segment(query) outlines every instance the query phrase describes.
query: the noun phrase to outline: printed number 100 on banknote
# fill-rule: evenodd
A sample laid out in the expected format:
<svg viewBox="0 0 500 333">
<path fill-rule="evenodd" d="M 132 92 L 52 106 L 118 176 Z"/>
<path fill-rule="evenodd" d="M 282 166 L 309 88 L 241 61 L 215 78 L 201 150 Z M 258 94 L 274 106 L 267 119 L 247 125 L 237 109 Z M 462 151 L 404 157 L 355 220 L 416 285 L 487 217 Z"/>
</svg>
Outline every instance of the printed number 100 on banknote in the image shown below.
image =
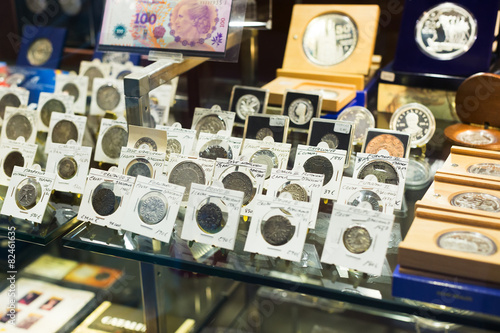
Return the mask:
<svg viewBox="0 0 500 333">
<path fill-rule="evenodd" d="M 162 49 L 172 51 L 177 50 L 181 52 L 186 51 L 225 53 L 232 0 L 108 0 L 106 5 L 101 33 L 100 43 L 103 50 L 110 49 L 114 47 L 124 47 L 136 52 L 145 52 L 149 49 L 158 50 Z"/>
</svg>

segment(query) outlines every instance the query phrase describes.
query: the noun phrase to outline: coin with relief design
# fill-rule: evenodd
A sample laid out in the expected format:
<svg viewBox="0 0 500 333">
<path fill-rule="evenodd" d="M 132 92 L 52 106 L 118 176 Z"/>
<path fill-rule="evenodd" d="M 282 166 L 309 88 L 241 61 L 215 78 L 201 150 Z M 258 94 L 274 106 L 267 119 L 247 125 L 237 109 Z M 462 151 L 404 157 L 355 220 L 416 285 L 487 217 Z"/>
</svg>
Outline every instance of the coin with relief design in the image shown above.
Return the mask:
<svg viewBox="0 0 500 333">
<path fill-rule="evenodd" d="M 393 165 L 386 161 L 379 160 L 375 160 L 369 162 L 361 168 L 357 176 L 358 179 L 364 179 L 368 181 L 372 181 L 381 183 L 397 185 L 399 184 L 399 177 L 396 169 Z"/>
<path fill-rule="evenodd" d="M 204 116 L 203 117 L 199 119 L 195 127 L 197 133 L 203 132 L 206 133 L 216 134 L 220 131 L 222 130 L 226 130 L 226 125 L 222 118 L 219 116 L 215 114 L 212 114 Z"/>
<path fill-rule="evenodd" d="M 314 107 L 312 103 L 309 99 L 303 98 L 298 98 L 291 102 L 288 108 L 288 114 L 290 121 L 297 125 L 303 125 L 309 122 L 313 118 L 314 114 Z"/>
<path fill-rule="evenodd" d="M 466 144 L 475 145 L 479 146 L 484 145 L 492 144 L 497 142 L 497 139 L 490 133 L 486 131 L 479 129 L 475 129 L 471 130 L 468 130 L 461 132 L 457 135 L 457 140 L 462 142 Z"/>
<path fill-rule="evenodd" d="M 311 157 L 304 162 L 303 167 L 306 172 L 318 174 L 323 174 L 324 178 L 323 185 L 328 184 L 333 176 L 334 172 L 333 166 L 330 160 L 325 157 L 320 155 L 316 155 Z"/>
<path fill-rule="evenodd" d="M 62 144 L 66 144 L 69 140 L 78 141 L 78 130 L 76 125 L 72 121 L 66 120 L 59 120 L 54 126 L 51 134 L 52 142 Z"/>
<path fill-rule="evenodd" d="M 142 137 L 134 144 L 134 148 L 137 149 L 153 151 L 157 151 L 157 146 L 156 142 L 152 139 L 148 137 Z"/>
<path fill-rule="evenodd" d="M 466 192 L 455 195 L 451 200 L 450 203 L 455 206 L 477 210 L 481 210 L 491 212 L 500 212 L 500 198 L 493 195 L 487 193 L 477 192 Z"/>
<path fill-rule="evenodd" d="M 206 180 L 205 172 L 202 167 L 198 164 L 192 161 L 182 161 L 173 167 L 170 173 L 168 182 L 185 187 L 186 189 L 183 197 L 183 201 L 187 201 L 192 183 L 205 184 Z"/>
<path fill-rule="evenodd" d="M 88 77 L 89 79 L 88 88 L 88 92 L 90 92 L 91 94 L 93 87 L 93 80 L 96 78 L 104 78 L 104 74 L 102 72 L 98 67 L 92 66 L 87 68 L 83 75 Z"/>
<path fill-rule="evenodd" d="M 66 113 L 66 108 L 63 102 L 57 99 L 50 99 L 44 103 L 41 109 L 40 113 L 40 117 L 43 124 L 48 128 L 50 124 L 50 120 L 52 112 Z"/>
<path fill-rule="evenodd" d="M 252 181 L 248 175 L 240 171 L 235 171 L 228 174 L 222 179 L 223 188 L 240 191 L 244 193 L 243 205 L 247 205 L 253 198 L 254 194 L 254 189 Z"/>
<path fill-rule="evenodd" d="M 405 148 L 403 143 L 400 139 L 393 135 L 389 134 L 382 134 L 376 136 L 369 141 L 366 145 L 365 152 L 371 154 L 379 154 L 387 152 L 389 156 L 400 157 L 404 157 L 405 153 Z"/>
<path fill-rule="evenodd" d="M 30 121 L 27 117 L 22 114 L 16 114 L 11 116 L 7 122 L 6 127 L 6 134 L 7 138 L 11 140 L 15 140 L 19 137 L 23 137 L 26 141 L 30 138 L 33 131 L 32 125 Z"/>
<path fill-rule="evenodd" d="M 123 127 L 115 125 L 107 129 L 102 138 L 101 147 L 105 155 L 111 158 L 120 158 L 121 148 L 126 146 L 128 141 L 128 133 Z"/>
<path fill-rule="evenodd" d="M 328 143 L 327 144 L 330 149 L 335 149 L 338 147 L 339 143 L 339 139 L 335 134 L 331 133 L 326 133 L 328 134 L 323 135 L 321 139 L 321 143 L 322 142 Z"/>
<path fill-rule="evenodd" d="M 430 141 L 435 131 L 436 125 L 435 119 L 431 111 L 423 105 L 418 103 L 411 103 L 402 106 L 395 111 L 390 120 L 390 129 L 399 131 L 410 134 L 412 147 L 416 147 L 424 145 Z"/>
<path fill-rule="evenodd" d="M 471 165 L 467 168 L 467 172 L 474 174 L 488 175 L 491 176 L 500 177 L 500 164 L 494 163 L 480 163 Z"/>
<path fill-rule="evenodd" d="M 337 119 L 344 121 L 349 121 L 354 123 L 353 144 L 361 144 L 365 141 L 366 135 L 367 130 L 375 127 L 375 119 L 372 113 L 367 109 L 363 107 L 357 106 L 346 108 L 346 109 L 340 113 Z"/>
<path fill-rule="evenodd" d="M 203 145 L 200 150 L 199 155 L 200 157 L 215 160 L 218 158 L 231 159 L 233 158 L 232 148 L 221 140 L 211 140 Z"/>
<path fill-rule="evenodd" d="M 348 200 L 347 204 L 353 206 L 369 210 L 378 211 L 382 212 L 384 207 L 382 200 L 378 194 L 370 190 L 361 190 L 361 191 L 354 193 Z"/>
<path fill-rule="evenodd" d="M 74 158 L 70 156 L 66 156 L 61 159 L 58 163 L 57 168 L 57 172 L 60 178 L 67 180 L 71 179 L 77 174 L 78 168 L 78 164 Z"/>
<path fill-rule="evenodd" d="M 16 190 L 16 203 L 18 207 L 24 210 L 28 210 L 36 206 L 38 200 L 40 196 L 41 188 L 40 184 L 36 181 L 31 179 L 24 179 L 18 186 Z"/>
<path fill-rule="evenodd" d="M 250 162 L 253 163 L 262 164 L 267 166 L 265 178 L 269 178 L 271 174 L 271 170 L 274 168 L 278 168 L 279 166 L 279 162 L 278 157 L 272 150 L 266 149 L 262 149 L 257 151 L 250 157 Z"/>
<path fill-rule="evenodd" d="M 264 240 L 271 245 L 275 246 L 279 246 L 283 245 L 287 243 L 291 240 L 295 233 L 295 228 L 287 217 L 280 215 L 275 215 L 270 217 L 266 220 L 261 222 L 261 233 Z"/>
<path fill-rule="evenodd" d="M 180 142 L 176 139 L 172 138 L 168 139 L 167 140 L 167 154 L 166 159 L 168 160 L 171 153 L 173 153 L 180 154 L 182 151 L 182 146 Z"/>
<path fill-rule="evenodd" d="M 291 195 L 292 199 L 298 201 L 309 202 L 309 196 L 308 192 L 304 187 L 299 184 L 295 183 L 289 183 L 285 184 L 277 191 L 278 197 L 283 193 L 288 193 Z"/>
<path fill-rule="evenodd" d="M 39 38 L 32 43 L 29 47 L 27 53 L 27 59 L 31 66 L 41 66 L 45 64 L 51 57 L 53 52 L 53 48 L 52 43 L 48 38 Z"/>
<path fill-rule="evenodd" d="M 63 86 L 61 90 L 71 96 L 74 97 L 74 101 L 76 101 L 79 99 L 80 93 L 78 86 L 74 83 L 72 82 L 68 82 Z"/>
<path fill-rule="evenodd" d="M 350 252 L 356 254 L 361 254 L 367 251 L 370 247 L 372 243 L 372 239 L 367 229 L 361 226 L 353 226 L 346 229 L 343 234 L 343 243 L 346 249 Z"/>
<path fill-rule="evenodd" d="M 121 198 L 117 196 L 113 190 L 114 184 L 109 182 L 103 182 L 97 186 L 94 190 L 92 194 L 91 200 L 91 204 L 94 211 L 99 215 L 104 216 L 108 216 L 114 213 L 118 209 L 121 199 Z"/>
<path fill-rule="evenodd" d="M 258 140 L 262 140 L 266 137 L 268 136 L 272 138 L 274 138 L 274 134 L 272 130 L 269 128 L 265 127 L 260 129 L 259 129 L 256 134 L 256 139 Z"/>
<path fill-rule="evenodd" d="M 258 113 L 258 112 L 260 108 L 260 103 L 259 99 L 255 96 L 251 94 L 245 94 L 239 98 L 236 104 L 236 113 L 240 119 L 245 120 L 248 115 L 252 115 Z"/>
<path fill-rule="evenodd" d="M 138 204 L 138 214 L 142 222 L 143 222 L 149 225 L 154 225 L 159 223 L 164 219 L 167 214 L 168 208 L 168 203 L 167 199 L 161 192 L 157 191 L 152 191 L 142 196 Z"/>
<path fill-rule="evenodd" d="M 19 98 L 16 94 L 12 93 L 5 93 L 0 100 L 0 118 L 4 118 L 5 111 L 7 106 L 16 107 L 16 108 L 20 106 L 21 102 Z"/>
<path fill-rule="evenodd" d="M 223 217 L 223 213 L 221 209 L 217 204 L 210 202 L 204 204 L 197 210 L 196 215 L 196 221 L 200 229 L 206 233 L 213 234 L 220 232 L 224 228 L 225 224 Z"/>
<path fill-rule="evenodd" d="M 442 248 L 461 252 L 470 253 L 487 256 L 495 254 L 497 251 L 497 247 L 494 241 L 487 236 L 478 232 L 474 232 L 462 230 L 458 230 L 456 231 L 446 232 L 439 236 L 437 242 L 438 246 Z"/>
<path fill-rule="evenodd" d="M 145 177 L 152 178 L 153 174 L 153 168 L 151 164 L 147 159 L 141 158 L 136 158 L 129 162 L 125 169 L 125 173 L 126 175 L 136 177 L 140 175 Z"/>
<path fill-rule="evenodd" d="M 111 111 L 115 109 L 119 105 L 120 101 L 120 93 L 118 89 L 112 84 L 105 84 L 98 88 L 96 95 L 96 102 L 99 107 L 103 110 Z"/>
</svg>

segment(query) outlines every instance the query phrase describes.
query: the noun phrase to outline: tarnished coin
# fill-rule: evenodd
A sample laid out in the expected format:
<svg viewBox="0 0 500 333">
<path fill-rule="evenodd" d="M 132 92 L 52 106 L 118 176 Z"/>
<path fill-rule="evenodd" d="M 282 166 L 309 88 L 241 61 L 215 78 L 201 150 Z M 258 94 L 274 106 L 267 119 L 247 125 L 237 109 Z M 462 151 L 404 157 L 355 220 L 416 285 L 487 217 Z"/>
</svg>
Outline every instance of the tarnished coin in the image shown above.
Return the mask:
<svg viewBox="0 0 500 333">
<path fill-rule="evenodd" d="M 468 144 L 481 146 L 479 145 L 485 145 L 494 143 L 498 140 L 489 132 L 482 130 L 478 129 L 476 130 L 469 130 L 461 132 L 457 136 L 457 140 Z"/>
<path fill-rule="evenodd" d="M 20 188 L 16 190 L 16 197 L 17 205 L 21 208 L 26 210 L 29 209 L 33 208 L 36 204 L 38 202 L 36 202 L 38 194 L 37 187 L 32 183 L 26 183 Z"/>
<path fill-rule="evenodd" d="M 198 121 L 195 127 L 197 133 L 204 132 L 213 134 L 217 134 L 218 132 L 222 130 L 226 130 L 226 125 L 222 118 L 215 114 L 211 114 L 203 117 Z"/>
<path fill-rule="evenodd" d="M 491 176 L 500 177 L 500 164 L 494 163 L 480 163 L 469 166 L 467 170 L 469 173 L 476 174 L 487 175 Z"/>
<path fill-rule="evenodd" d="M 328 184 L 332 177 L 334 173 L 334 169 L 332 164 L 329 159 L 325 157 L 320 155 L 315 155 L 317 156 L 313 156 L 306 160 L 303 166 L 305 171 L 311 173 L 319 174 L 323 174 L 324 178 L 323 185 Z"/>
<path fill-rule="evenodd" d="M 95 189 L 91 200 L 94 211 L 98 214 L 102 216 L 108 216 L 114 213 L 118 209 L 119 203 L 115 194 L 113 190 L 102 184 L 100 184 Z"/>
<path fill-rule="evenodd" d="M 170 138 L 172 139 L 167 139 L 167 154 L 166 159 L 168 160 L 171 153 L 173 153 L 180 154 L 182 151 L 182 146 L 180 142 L 176 139 Z"/>
<path fill-rule="evenodd" d="M 250 158 L 250 162 L 253 163 L 262 164 L 267 166 L 267 168 L 265 178 L 269 178 L 271 174 L 271 170 L 274 168 L 278 168 L 279 167 L 279 163 L 277 155 L 271 150 L 267 149 L 263 149 L 256 151 Z"/>
<path fill-rule="evenodd" d="M 120 92 L 116 87 L 111 84 L 105 84 L 98 88 L 96 95 L 96 102 L 99 107 L 103 110 L 111 111 L 115 109 L 119 105 L 120 101 Z"/>
<path fill-rule="evenodd" d="M 138 213 L 141 220 L 142 221 L 147 224 L 152 225 L 158 224 L 160 222 L 164 219 L 167 213 L 168 203 L 167 199 L 161 192 L 153 191 L 146 194 L 139 200 L 138 209 Z"/>
<path fill-rule="evenodd" d="M 66 108 L 64 104 L 60 100 L 56 99 L 51 99 L 47 101 L 43 104 L 43 105 L 40 112 L 40 116 L 43 124 L 48 127 L 49 127 L 50 123 L 50 120 L 52 112 L 66 113 Z"/>
<path fill-rule="evenodd" d="M 350 252 L 356 254 L 360 254 L 366 252 L 370 247 L 372 243 L 372 239 L 367 229 L 361 226 L 355 226 L 348 228 L 344 231 L 343 236 L 343 243 L 346 249 Z"/>
<path fill-rule="evenodd" d="M 405 148 L 403 143 L 400 139 L 393 135 L 389 134 L 382 134 L 375 137 L 368 142 L 366 146 L 365 152 L 371 154 L 381 154 L 386 152 L 388 155 L 396 157 L 404 157 L 405 153 Z"/>
<path fill-rule="evenodd" d="M 213 203 L 206 203 L 197 211 L 196 216 L 196 221 L 201 230 L 207 233 L 212 234 L 218 233 L 222 230 L 225 225 L 223 218 L 223 213 L 221 209 L 217 204 Z"/>
<path fill-rule="evenodd" d="M 354 193 L 348 200 L 347 204 L 353 206 L 357 206 L 357 207 L 369 210 L 378 211 L 382 212 L 384 207 L 382 200 L 378 194 L 370 190 L 361 190 L 361 191 Z"/>
<path fill-rule="evenodd" d="M 67 180 L 71 179 L 77 174 L 78 168 L 78 164 L 74 158 L 72 157 L 66 156 L 59 161 L 57 167 L 57 172 L 60 178 Z"/>
<path fill-rule="evenodd" d="M 3 164 L 3 169 L 5 174 L 9 177 L 11 177 L 13 172 L 14 166 L 16 166 L 23 167 L 25 161 L 23 156 L 21 152 L 17 151 L 11 151 L 5 158 Z"/>
<path fill-rule="evenodd" d="M 273 138 L 274 138 L 274 134 L 272 130 L 269 128 L 265 127 L 260 129 L 259 129 L 256 134 L 256 139 L 258 140 L 262 140 L 266 137 L 269 136 Z"/>
<path fill-rule="evenodd" d="M 495 254 L 497 251 L 497 247 L 494 241 L 485 235 L 478 232 L 462 231 L 451 231 L 440 235 L 437 241 L 438 246 L 444 249 L 489 256 Z"/>
<path fill-rule="evenodd" d="M 295 183 L 289 183 L 282 187 L 283 188 L 278 191 L 278 196 L 282 193 L 289 193 L 292 197 L 292 199 L 298 201 L 309 202 L 309 196 L 307 190 L 299 184 Z"/>
<path fill-rule="evenodd" d="M 20 106 L 21 102 L 18 96 L 13 93 L 5 93 L 0 100 L 0 116 L 3 120 L 4 118 L 5 111 L 7 106 L 16 107 L 16 108 Z"/>
<path fill-rule="evenodd" d="M 134 148 L 137 149 L 155 151 L 157 151 L 157 146 L 156 142 L 152 139 L 148 137 L 142 137 L 134 144 Z"/>
<path fill-rule="evenodd" d="M 218 158 L 231 159 L 233 158 L 232 150 L 230 146 L 228 145 L 223 146 L 224 144 L 222 140 L 211 140 L 203 145 L 199 153 L 199 157 L 215 160 Z"/>
<path fill-rule="evenodd" d="M 15 114 L 7 120 L 6 129 L 6 134 L 7 138 L 11 140 L 15 140 L 19 137 L 23 137 L 26 141 L 30 138 L 33 131 L 32 125 L 29 119 L 25 116 L 21 114 Z"/>
<path fill-rule="evenodd" d="M 258 112 L 260 108 L 260 103 L 259 99 L 255 96 L 251 94 L 245 94 L 239 98 L 236 104 L 236 112 L 239 118 L 243 120 L 245 120 L 248 115 L 252 115 L 258 113 Z"/>
<path fill-rule="evenodd" d="M 366 135 L 367 130 L 375 127 L 375 119 L 372 113 L 367 109 L 363 107 L 357 106 L 347 108 L 338 115 L 338 120 L 354 122 L 353 144 L 361 144 L 365 141 Z"/>
<path fill-rule="evenodd" d="M 88 92 L 92 92 L 93 86 L 93 82 L 94 78 L 104 78 L 104 76 L 100 69 L 96 67 L 93 66 L 88 68 L 87 69 L 83 75 L 89 77 L 88 90 Z"/>
<path fill-rule="evenodd" d="M 283 245 L 287 243 L 291 240 L 295 233 L 295 226 L 292 225 L 288 218 L 284 216 L 280 215 L 274 215 L 269 218 L 261 223 L 261 233 L 265 241 L 270 244 L 275 246 L 279 246 Z"/>
<path fill-rule="evenodd" d="M 205 184 L 206 180 L 204 171 L 202 167 L 196 163 L 191 161 L 182 161 L 173 167 L 170 173 L 168 182 L 174 184 L 186 187 L 183 198 L 183 201 L 187 201 L 192 183 Z"/>
<path fill-rule="evenodd" d="M 466 192 L 455 195 L 451 200 L 450 203 L 455 206 L 472 209 L 493 212 L 500 212 L 500 198 L 490 194 L 478 192 Z"/>
<path fill-rule="evenodd" d="M 104 133 L 101 144 L 102 149 L 105 155 L 111 158 L 120 158 L 121 148 L 126 146 L 128 141 L 128 133 L 123 127 L 115 125 L 111 127 Z"/>
<path fill-rule="evenodd" d="M 137 158 L 133 160 L 127 165 L 127 166 L 125 170 L 125 174 L 129 176 L 137 177 L 139 175 L 150 178 L 152 178 L 153 172 L 153 168 L 151 164 L 147 159 L 141 158 Z"/>
<path fill-rule="evenodd" d="M 62 144 L 66 144 L 69 140 L 73 140 L 78 143 L 78 130 L 76 125 L 72 121 L 66 120 L 59 120 L 54 126 L 52 132 L 51 139 L 52 137 L 52 142 Z"/>
<path fill-rule="evenodd" d="M 75 103 L 78 99 L 80 95 L 80 92 L 78 87 L 75 83 L 71 82 L 67 82 L 62 88 L 62 91 L 68 94 L 69 95 L 74 97 L 74 98 Z"/>
<path fill-rule="evenodd" d="M 288 108 L 288 115 L 290 119 L 294 124 L 299 125 L 303 125 L 307 123 L 311 120 L 314 115 L 314 107 L 311 101 L 305 98 L 298 98 L 292 102 Z"/>
<path fill-rule="evenodd" d="M 327 133 L 321 138 L 321 142 L 323 142 L 327 143 L 329 148 L 331 149 L 335 149 L 337 148 L 339 144 L 339 140 L 337 136 L 335 134 L 331 133 Z"/>
<path fill-rule="evenodd" d="M 53 47 L 51 41 L 47 38 L 39 38 L 32 43 L 29 47 L 27 53 L 27 59 L 31 66 L 41 66 L 45 64 L 51 57 L 53 52 Z"/>
<path fill-rule="evenodd" d="M 222 180 L 224 188 L 234 190 L 240 191 L 244 193 L 243 205 L 247 205 L 253 198 L 254 194 L 254 190 L 252 181 L 249 176 L 242 172 L 238 171 L 234 171 L 226 175 Z"/>
<path fill-rule="evenodd" d="M 363 166 L 357 176 L 358 179 L 363 179 L 376 182 L 388 184 L 399 185 L 399 177 L 397 171 L 393 165 L 388 162 L 380 160 L 376 160 L 370 162 Z"/>
<path fill-rule="evenodd" d="M 302 39 L 303 50 L 309 60 L 313 63 L 322 66 L 331 66 L 339 63 L 347 59 L 352 54 L 356 47 L 358 40 L 358 30 L 356 25 L 352 19 L 348 16 L 340 13 L 327 13 L 319 16 L 311 20 L 307 26 Z"/>
</svg>

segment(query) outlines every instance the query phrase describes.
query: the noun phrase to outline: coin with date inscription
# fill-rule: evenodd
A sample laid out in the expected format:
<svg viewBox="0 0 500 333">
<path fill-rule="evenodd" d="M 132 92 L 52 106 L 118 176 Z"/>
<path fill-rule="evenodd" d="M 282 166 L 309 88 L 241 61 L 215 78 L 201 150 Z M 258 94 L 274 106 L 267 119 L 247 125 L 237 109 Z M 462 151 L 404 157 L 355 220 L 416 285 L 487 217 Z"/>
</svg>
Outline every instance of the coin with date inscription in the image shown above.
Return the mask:
<svg viewBox="0 0 500 333">
<path fill-rule="evenodd" d="M 287 217 L 280 215 L 275 215 L 270 217 L 266 220 L 261 222 L 261 233 L 265 241 L 271 245 L 275 246 L 279 246 L 283 245 L 287 243 L 291 240 L 295 233 L 295 228 Z"/>
</svg>

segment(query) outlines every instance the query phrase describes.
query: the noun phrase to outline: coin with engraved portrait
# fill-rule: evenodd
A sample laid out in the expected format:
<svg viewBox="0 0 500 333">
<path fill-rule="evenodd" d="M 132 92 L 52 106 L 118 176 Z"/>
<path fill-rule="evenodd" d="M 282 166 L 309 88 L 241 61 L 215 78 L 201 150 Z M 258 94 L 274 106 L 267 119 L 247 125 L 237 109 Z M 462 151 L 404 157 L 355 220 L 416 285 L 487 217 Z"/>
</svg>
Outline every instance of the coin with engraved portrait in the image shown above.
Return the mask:
<svg viewBox="0 0 500 333">
<path fill-rule="evenodd" d="M 151 164 L 147 159 L 141 158 L 136 158 L 129 162 L 125 169 L 125 174 L 129 176 L 137 177 L 139 175 L 150 178 L 152 178 L 153 172 L 153 168 Z"/>
<path fill-rule="evenodd" d="M 322 142 L 328 143 L 327 144 L 330 149 L 335 149 L 338 147 L 339 143 L 339 139 L 335 134 L 331 133 L 326 133 L 328 134 L 323 135 L 321 139 L 321 143 Z"/>
<path fill-rule="evenodd" d="M 21 104 L 21 102 L 19 98 L 16 94 L 12 93 L 5 93 L 0 100 L 0 118 L 4 118 L 5 111 L 8 106 L 14 107 L 18 108 Z"/>
<path fill-rule="evenodd" d="M 183 201 L 187 201 L 192 183 L 205 184 L 206 180 L 205 173 L 203 169 L 200 165 L 195 162 L 191 161 L 182 161 L 173 167 L 170 173 L 168 182 L 174 184 L 186 187 L 185 193 L 184 191 Z"/>
<path fill-rule="evenodd" d="M 369 210 L 378 211 L 382 212 L 384 207 L 382 200 L 378 194 L 370 190 L 362 190 L 353 194 L 348 200 L 347 204 L 353 206 Z"/>
<path fill-rule="evenodd" d="M 170 154 L 173 153 L 180 154 L 182 151 L 182 146 L 180 142 L 176 139 L 172 138 L 171 139 L 167 139 L 167 159 L 168 159 Z"/>
<path fill-rule="evenodd" d="M 349 107 L 340 113 L 337 119 L 339 120 L 353 122 L 354 124 L 353 140 L 353 144 L 361 144 L 365 141 L 366 135 L 367 130 L 375 127 L 375 119 L 372 113 L 367 109 L 363 107 L 357 106 L 352 106 L 354 107 Z"/>
<path fill-rule="evenodd" d="M 168 202 L 167 198 L 159 191 L 151 191 L 140 198 L 138 205 L 138 214 L 141 221 L 149 225 L 154 225 L 159 223 L 164 219 L 167 214 Z"/>
<path fill-rule="evenodd" d="M 198 134 L 199 133 L 201 132 L 215 134 L 222 130 L 226 130 L 226 125 L 222 118 L 219 116 L 215 114 L 210 114 L 204 116 L 197 121 L 195 128 Z"/>
<path fill-rule="evenodd" d="M 9 153 L 8 154 L 5 158 L 3 164 L 3 170 L 5 174 L 9 177 L 11 177 L 15 166 L 23 167 L 25 162 L 25 160 L 21 152 L 17 151 L 14 150 Z"/>
<path fill-rule="evenodd" d="M 292 199 L 298 201 L 309 202 L 309 197 L 308 192 L 304 187 L 299 184 L 295 183 L 288 183 L 284 185 L 278 190 L 277 194 L 278 198 L 282 193 L 288 193 L 291 195 Z"/>
<path fill-rule="evenodd" d="M 201 230 L 206 233 L 213 234 L 220 232 L 224 228 L 225 224 L 223 217 L 223 213 L 220 207 L 214 203 L 210 202 L 205 204 L 197 210 L 196 215 L 196 221 Z"/>
<path fill-rule="evenodd" d="M 59 120 L 54 126 L 51 135 L 52 141 L 53 143 L 66 144 L 69 140 L 78 141 L 78 130 L 76 125 L 72 121 L 66 120 Z"/>
<path fill-rule="evenodd" d="M 271 245 L 275 246 L 279 246 L 283 245 L 287 243 L 291 240 L 295 233 L 295 226 L 292 225 L 289 219 L 284 216 L 280 215 L 275 215 L 270 217 L 266 220 L 261 222 L 261 233 L 264 240 Z"/>
<path fill-rule="evenodd" d="M 350 252 L 356 254 L 361 254 L 367 251 L 370 247 L 372 243 L 372 239 L 367 229 L 361 226 L 353 226 L 346 229 L 343 234 L 343 243 L 346 249 Z"/>
<path fill-rule="evenodd" d="M 34 41 L 29 47 L 27 53 L 27 59 L 31 66 L 41 66 L 45 64 L 51 57 L 53 52 L 53 47 L 51 41 L 47 38 L 39 38 Z"/>
<path fill-rule="evenodd" d="M 39 195 L 39 190 L 41 189 L 37 181 L 32 181 L 30 182 L 24 182 L 24 184 L 16 189 L 16 202 L 19 208 L 26 210 L 33 208 L 37 202 L 37 198 Z"/>
<path fill-rule="evenodd" d="M 415 30 L 415 39 L 421 51 L 429 57 L 440 60 L 451 60 L 456 58 L 467 52 L 471 48 L 475 41 L 477 36 L 477 22 L 473 15 L 466 9 L 460 5 L 449 2 L 445 2 L 426 10 L 420 17 L 417 22 Z"/>
<path fill-rule="evenodd" d="M 332 164 L 329 159 L 324 156 L 316 155 L 311 157 L 304 162 L 303 167 L 306 172 L 318 174 L 323 174 L 324 178 L 323 185 L 325 185 L 329 183 L 334 173 L 334 169 Z"/>
<path fill-rule="evenodd" d="M 102 216 L 108 216 L 114 213 L 118 209 L 120 202 L 120 198 L 116 196 L 113 190 L 113 184 L 108 182 L 103 182 L 96 187 L 92 194 L 91 201 L 92 207 L 96 213 Z"/>
<path fill-rule="evenodd" d="M 266 137 L 269 136 L 272 138 L 274 138 L 274 134 L 272 130 L 269 128 L 265 127 L 260 129 L 259 129 L 256 134 L 256 139 L 258 140 L 262 140 Z"/>
<path fill-rule="evenodd" d="M 466 192 L 455 195 L 451 200 L 450 203 L 455 206 L 477 210 L 481 210 L 491 212 L 500 212 L 500 198 L 493 195 L 487 193 L 475 192 Z"/>
<path fill-rule="evenodd" d="M 494 163 L 479 163 L 471 165 L 467 168 L 467 172 L 474 174 L 488 175 L 491 176 L 500 177 L 500 164 Z"/>
<path fill-rule="evenodd" d="M 393 165 L 386 161 L 380 160 L 375 160 L 369 162 L 361 168 L 357 176 L 358 179 L 363 179 L 369 181 L 377 182 L 381 183 L 397 185 L 399 184 L 399 177 L 396 169 Z"/>
<path fill-rule="evenodd" d="M 486 131 L 478 129 L 468 130 L 461 132 L 457 135 L 457 140 L 467 144 L 480 146 L 495 143 L 497 140 L 493 135 Z"/>
<path fill-rule="evenodd" d="M 96 93 L 96 102 L 99 107 L 103 110 L 111 111 L 115 109 L 119 105 L 120 101 L 120 92 L 113 84 L 109 83 L 103 85 L 99 87 Z"/>
<path fill-rule="evenodd" d="M 271 170 L 274 168 L 278 168 L 279 166 L 279 161 L 277 156 L 272 150 L 266 149 L 263 149 L 256 151 L 249 159 L 251 163 L 253 163 L 262 164 L 267 166 L 265 178 L 269 178 L 271 174 Z"/>
<path fill-rule="evenodd" d="M 93 80 L 96 78 L 104 78 L 104 75 L 98 67 L 92 66 L 88 68 L 87 69 L 83 75 L 88 77 L 89 79 L 88 88 L 88 92 L 92 92 L 93 86 Z"/>
<path fill-rule="evenodd" d="M 222 180 L 223 187 L 227 189 L 240 191 L 244 193 L 243 205 L 247 205 L 253 198 L 254 194 L 254 189 L 252 181 L 248 175 L 240 171 L 235 171 L 226 175 Z"/>
<path fill-rule="evenodd" d="M 152 139 L 148 137 L 142 137 L 134 144 L 134 148 L 137 149 L 153 151 L 157 151 L 157 146 L 156 142 Z"/>
<path fill-rule="evenodd" d="M 65 180 L 67 180 L 71 179 L 77 174 L 78 168 L 78 164 L 74 158 L 70 156 L 66 156 L 61 159 L 58 163 L 57 168 L 57 173 L 59 177 Z"/>
<path fill-rule="evenodd" d="M 492 239 L 481 233 L 462 230 L 457 230 L 444 233 L 438 237 L 437 243 L 439 247 L 450 250 L 481 255 L 488 256 L 495 254 L 497 251 L 497 247 L 495 243 Z"/>
<path fill-rule="evenodd" d="M 239 98 L 236 104 L 236 113 L 240 119 L 245 120 L 248 115 L 252 115 L 258 113 L 258 112 L 260 108 L 260 103 L 259 99 L 255 96 L 251 94 L 245 94 Z"/>
<path fill-rule="evenodd" d="M 6 126 L 6 134 L 7 138 L 11 140 L 15 140 L 19 137 L 23 137 L 26 141 L 30 138 L 33 131 L 33 127 L 29 119 L 25 115 L 21 114 L 15 114 L 8 119 Z"/>
<path fill-rule="evenodd" d="M 40 117 L 42 121 L 43 124 L 48 128 L 50 124 L 50 120 L 52 112 L 66 113 L 66 108 L 63 102 L 57 99 L 50 99 L 44 103 L 41 109 L 40 113 Z"/>
<path fill-rule="evenodd" d="M 405 153 L 405 148 L 403 143 L 400 139 L 393 135 L 389 134 L 382 134 L 376 136 L 369 141 L 366 145 L 365 152 L 371 154 L 381 154 L 386 153 L 391 156 L 398 157 L 404 157 Z"/>
<path fill-rule="evenodd" d="M 313 118 L 314 114 L 314 107 L 312 103 L 309 99 L 303 98 L 298 98 L 291 102 L 288 108 L 288 114 L 290 121 L 297 125 L 303 125 L 309 122 Z"/>
<path fill-rule="evenodd" d="M 211 140 L 203 145 L 200 150 L 199 155 L 200 157 L 215 160 L 218 158 L 231 159 L 233 158 L 232 148 L 221 140 Z"/>
<path fill-rule="evenodd" d="M 121 126 L 116 125 L 110 127 L 104 134 L 102 138 L 101 146 L 103 151 L 105 155 L 111 158 L 120 158 L 121 148 L 126 146 L 128 141 L 128 132 Z"/>
<path fill-rule="evenodd" d="M 415 147 L 424 145 L 430 141 L 435 131 L 436 125 L 434 116 L 430 110 L 422 104 L 416 103 L 411 103 L 402 106 L 395 111 L 390 120 L 390 129 L 399 131 L 410 134 L 412 147 Z"/>
<path fill-rule="evenodd" d="M 316 65 L 325 66 L 331 66 L 339 63 L 347 59 L 352 54 L 356 47 L 358 40 L 358 30 L 356 25 L 352 19 L 348 16 L 340 13 L 328 13 L 319 16 L 310 21 L 305 30 L 302 40 L 302 44 L 303 50 L 309 60 Z"/>
<path fill-rule="evenodd" d="M 75 103 L 78 99 L 80 95 L 80 92 L 78 87 L 75 83 L 71 82 L 68 82 L 63 86 L 61 90 L 74 98 Z"/>
</svg>

